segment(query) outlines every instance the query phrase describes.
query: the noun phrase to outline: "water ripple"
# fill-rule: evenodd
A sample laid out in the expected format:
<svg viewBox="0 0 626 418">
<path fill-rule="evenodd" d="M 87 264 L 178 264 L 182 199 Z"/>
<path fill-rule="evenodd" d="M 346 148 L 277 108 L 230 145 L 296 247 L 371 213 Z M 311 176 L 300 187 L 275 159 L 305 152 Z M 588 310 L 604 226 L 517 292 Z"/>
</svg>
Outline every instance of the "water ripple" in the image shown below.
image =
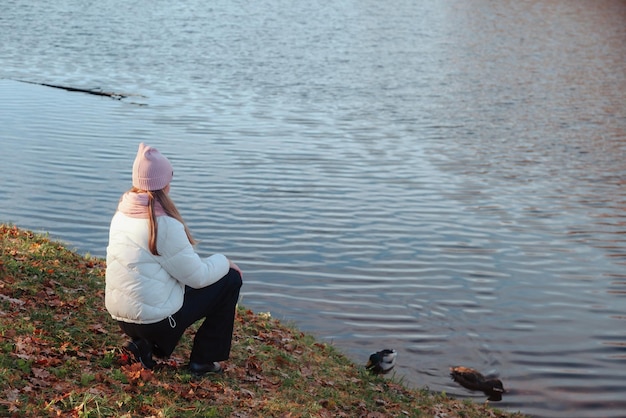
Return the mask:
<svg viewBox="0 0 626 418">
<path fill-rule="evenodd" d="M 626 286 L 624 159 L 626 152 L 624 105 L 624 9 L 623 2 L 408 2 L 381 9 L 379 3 L 331 2 L 269 5 L 263 1 L 246 5 L 256 13 L 243 15 L 240 2 L 133 4 L 104 0 L 67 26 L 71 0 L 58 0 L 39 15 L 33 2 L 10 2 L 0 19 L 1 60 L 0 99 L 0 221 L 50 233 L 82 251 L 104 256 L 109 222 L 120 194 L 130 186 L 130 168 L 138 141 L 145 141 L 167 153 L 176 168 L 171 192 L 200 243 L 199 253 L 225 252 L 246 270 L 242 303 L 291 322 L 339 346 L 359 362 L 385 345 L 399 350 L 397 371 L 410 383 L 483 403 L 482 395 L 468 392 L 449 379 L 448 366 L 461 364 L 501 376 L 509 392 L 498 407 L 544 417 L 623 417 L 626 345 L 623 334 Z M 7 80 L 21 79 L 119 91 L 132 95 L 120 101 Z"/>
</svg>

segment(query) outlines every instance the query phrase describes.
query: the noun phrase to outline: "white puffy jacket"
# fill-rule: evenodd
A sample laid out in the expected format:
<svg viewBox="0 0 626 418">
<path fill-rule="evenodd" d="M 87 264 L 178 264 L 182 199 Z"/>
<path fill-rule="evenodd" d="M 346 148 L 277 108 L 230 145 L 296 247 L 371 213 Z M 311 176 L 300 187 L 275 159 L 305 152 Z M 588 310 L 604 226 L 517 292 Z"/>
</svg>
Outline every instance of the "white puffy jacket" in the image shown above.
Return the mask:
<svg viewBox="0 0 626 418">
<path fill-rule="evenodd" d="M 149 220 L 130 217 L 118 211 L 112 219 L 106 257 L 107 265 L 106 274 L 105 305 L 113 319 L 126 322 L 146 324 L 159 322 L 178 311 L 183 305 L 185 285 L 195 288 L 202 288 L 216 282 L 229 272 L 229 261 L 224 255 L 218 254 L 202 259 L 194 250 L 187 237 L 182 223 L 168 216 L 157 216 L 158 230 L 157 248 L 160 255 L 156 257 L 148 250 Z"/>
</svg>

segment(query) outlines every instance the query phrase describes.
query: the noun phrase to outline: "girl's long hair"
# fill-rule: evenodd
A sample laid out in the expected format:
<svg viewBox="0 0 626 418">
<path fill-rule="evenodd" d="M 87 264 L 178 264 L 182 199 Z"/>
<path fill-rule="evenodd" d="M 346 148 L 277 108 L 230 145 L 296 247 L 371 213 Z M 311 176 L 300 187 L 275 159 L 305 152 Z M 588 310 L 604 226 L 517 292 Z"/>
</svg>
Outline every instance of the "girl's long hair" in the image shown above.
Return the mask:
<svg viewBox="0 0 626 418">
<path fill-rule="evenodd" d="M 160 203 L 166 215 L 171 217 L 177 220 L 183 224 L 186 235 L 191 245 L 194 245 L 198 242 L 192 237 L 191 233 L 175 205 L 173 201 L 164 190 L 148 191 L 143 190 L 133 187 L 130 192 L 145 193 L 149 196 L 149 250 L 154 255 L 159 255 L 157 247 L 158 225 L 155 213 L 155 200 Z"/>
</svg>

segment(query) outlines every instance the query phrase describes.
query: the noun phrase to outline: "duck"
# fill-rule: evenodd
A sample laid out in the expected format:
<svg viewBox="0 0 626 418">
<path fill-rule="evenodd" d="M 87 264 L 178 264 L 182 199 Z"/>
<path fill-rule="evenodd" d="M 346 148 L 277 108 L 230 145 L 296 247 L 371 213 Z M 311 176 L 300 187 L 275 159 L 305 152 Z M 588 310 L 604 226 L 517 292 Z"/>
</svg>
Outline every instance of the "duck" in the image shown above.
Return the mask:
<svg viewBox="0 0 626 418">
<path fill-rule="evenodd" d="M 450 375 L 453 380 L 469 390 L 477 391 L 481 391 L 488 396 L 488 400 L 493 401 L 500 401 L 502 398 L 502 394 L 506 393 L 506 392 L 500 379 L 494 378 L 485 378 L 481 373 L 474 369 L 462 366 L 450 367 Z"/>
<path fill-rule="evenodd" d="M 365 368 L 375 374 L 386 374 L 394 368 L 397 355 L 396 350 L 390 349 L 384 349 L 374 353 L 370 355 L 368 361 Z"/>
</svg>

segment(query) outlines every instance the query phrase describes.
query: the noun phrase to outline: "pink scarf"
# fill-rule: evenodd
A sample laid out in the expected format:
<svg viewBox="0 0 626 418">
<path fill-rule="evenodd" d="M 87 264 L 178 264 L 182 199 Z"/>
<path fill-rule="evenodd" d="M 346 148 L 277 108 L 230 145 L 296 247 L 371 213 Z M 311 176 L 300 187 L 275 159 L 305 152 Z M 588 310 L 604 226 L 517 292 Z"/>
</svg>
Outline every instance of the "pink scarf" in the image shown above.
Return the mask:
<svg viewBox="0 0 626 418">
<path fill-rule="evenodd" d="M 126 192 L 121 198 L 117 210 L 130 217 L 137 218 L 149 218 L 149 196 L 145 193 Z M 166 214 L 161 205 L 156 199 L 154 205 L 155 216 L 162 216 Z"/>
</svg>

